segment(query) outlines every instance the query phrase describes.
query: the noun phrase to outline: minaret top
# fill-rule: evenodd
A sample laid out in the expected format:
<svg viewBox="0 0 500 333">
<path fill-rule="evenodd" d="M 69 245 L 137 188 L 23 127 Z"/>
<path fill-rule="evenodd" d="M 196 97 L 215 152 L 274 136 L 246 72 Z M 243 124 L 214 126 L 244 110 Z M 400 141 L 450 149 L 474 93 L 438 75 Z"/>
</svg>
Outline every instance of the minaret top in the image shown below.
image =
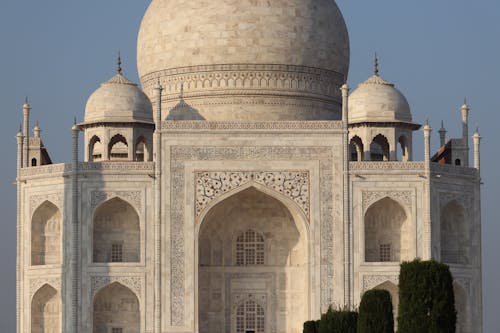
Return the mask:
<svg viewBox="0 0 500 333">
<path fill-rule="evenodd" d="M 379 61 L 377 53 L 375 53 L 374 66 L 374 74 L 377 76 L 379 76 Z"/>
</svg>

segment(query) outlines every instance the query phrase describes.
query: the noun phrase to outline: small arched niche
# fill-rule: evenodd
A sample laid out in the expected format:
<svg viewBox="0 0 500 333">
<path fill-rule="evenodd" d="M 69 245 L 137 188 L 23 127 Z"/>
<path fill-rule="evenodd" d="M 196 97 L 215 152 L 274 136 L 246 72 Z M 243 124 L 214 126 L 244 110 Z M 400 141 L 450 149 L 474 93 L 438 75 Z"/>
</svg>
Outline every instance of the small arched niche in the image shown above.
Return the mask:
<svg viewBox="0 0 500 333">
<path fill-rule="evenodd" d="M 385 290 L 389 292 L 391 296 L 391 300 L 393 309 L 394 325 L 395 331 L 397 331 L 397 321 L 399 306 L 399 295 L 398 286 L 397 286 L 393 283 L 389 281 L 387 281 L 379 285 L 372 289 L 381 290 Z"/>
<path fill-rule="evenodd" d="M 389 161 L 390 159 L 390 150 L 389 143 L 386 137 L 381 134 L 378 134 L 373 140 L 371 144 L 370 145 L 370 157 L 371 161 Z"/>
<path fill-rule="evenodd" d="M 103 159 L 103 146 L 101 141 L 99 137 L 95 135 L 89 140 L 88 151 L 89 161 L 91 162 L 95 162 L 99 161 Z"/>
<path fill-rule="evenodd" d="M 402 205 L 390 198 L 386 197 L 372 204 L 365 213 L 364 222 L 365 258 L 365 262 L 398 262 L 409 259 L 410 255 L 410 232 L 409 228 L 410 224 L 408 216 Z"/>
<path fill-rule="evenodd" d="M 139 137 L 136 143 L 136 151 L 135 153 L 136 157 L 136 161 L 141 162 L 145 161 L 149 161 L 149 146 L 148 148 L 147 140 L 142 136 L 140 137 Z"/>
<path fill-rule="evenodd" d="M 453 200 L 444 206 L 441 211 L 440 221 L 441 223 L 441 261 L 450 264 L 469 264 L 469 253 L 470 249 L 469 234 L 469 229 L 466 217 L 466 212 L 463 206 L 455 200 Z"/>
<path fill-rule="evenodd" d="M 94 213 L 93 226 L 93 262 L 97 263 L 122 262 L 140 262 L 140 222 L 139 217 L 135 209 L 127 202 L 119 198 L 114 198 L 100 205 Z"/>
<path fill-rule="evenodd" d="M 358 136 L 354 136 L 350 141 L 350 147 L 351 161 L 362 161 L 363 159 L 364 148 L 363 143 L 360 137 Z"/>
<path fill-rule="evenodd" d="M 44 284 L 34 295 L 31 304 L 31 333 L 61 333 L 61 301 L 60 294 L 54 288 L 47 284 Z"/>
<path fill-rule="evenodd" d="M 469 315 L 470 309 L 469 302 L 469 298 L 464 288 L 459 284 L 455 282 L 453 285 L 455 301 L 455 308 L 457 313 L 456 330 L 457 333 L 472 333 L 472 330 L 470 328 L 470 319 Z"/>
<path fill-rule="evenodd" d="M 108 147 L 109 153 L 109 159 L 112 160 L 127 160 L 129 156 L 128 155 L 128 145 L 127 141 L 122 135 L 118 134 L 114 135 L 116 136 L 113 136 L 109 143 Z"/>
<path fill-rule="evenodd" d="M 31 225 L 31 261 L 32 265 L 40 265 L 61 264 L 61 227 L 62 217 L 60 211 L 55 205 L 48 201 L 46 201 L 36 209 L 33 215 Z"/>
<path fill-rule="evenodd" d="M 99 291 L 94 298 L 93 311 L 93 333 L 113 333 L 117 332 L 122 333 L 135 333 L 140 332 L 140 308 L 139 301 L 136 295 L 128 288 L 119 283 L 114 282 Z"/>
</svg>

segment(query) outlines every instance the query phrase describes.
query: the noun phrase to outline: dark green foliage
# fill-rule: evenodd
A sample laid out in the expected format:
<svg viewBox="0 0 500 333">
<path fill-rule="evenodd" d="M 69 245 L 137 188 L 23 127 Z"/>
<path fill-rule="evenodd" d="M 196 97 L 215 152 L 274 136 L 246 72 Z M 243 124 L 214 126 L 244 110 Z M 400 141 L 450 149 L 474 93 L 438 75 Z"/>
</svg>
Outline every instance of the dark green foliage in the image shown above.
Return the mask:
<svg viewBox="0 0 500 333">
<path fill-rule="evenodd" d="M 357 331 L 359 333 L 394 333 L 394 323 L 392 302 L 390 293 L 385 290 L 370 290 L 365 292 L 360 303 Z"/>
<path fill-rule="evenodd" d="M 419 333 L 423 332 L 436 333 L 455 333 L 456 313 L 454 305 L 453 280 L 448 266 L 434 261 L 422 261 L 416 260 L 411 262 L 406 262 L 401 265 L 399 288 L 399 296 L 398 331 L 404 333 Z"/>
<path fill-rule="evenodd" d="M 316 329 L 316 321 L 306 321 L 304 324 L 303 333 L 318 333 Z"/>
<path fill-rule="evenodd" d="M 319 325 L 319 329 L 318 333 L 356 333 L 357 322 L 358 316 L 357 312 L 350 311 L 346 310 L 334 310 L 330 307 L 326 314 L 321 315 L 321 320 Z"/>
</svg>

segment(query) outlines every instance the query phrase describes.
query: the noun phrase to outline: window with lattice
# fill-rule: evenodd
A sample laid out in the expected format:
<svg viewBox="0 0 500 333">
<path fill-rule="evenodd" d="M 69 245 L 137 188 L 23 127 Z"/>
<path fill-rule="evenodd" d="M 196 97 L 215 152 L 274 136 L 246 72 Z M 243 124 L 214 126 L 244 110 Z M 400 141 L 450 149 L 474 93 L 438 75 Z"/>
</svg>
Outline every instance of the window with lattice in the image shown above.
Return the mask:
<svg viewBox="0 0 500 333">
<path fill-rule="evenodd" d="M 264 237 L 260 234 L 252 230 L 248 230 L 237 238 L 236 245 L 236 265 L 239 266 L 264 265 Z"/>
<path fill-rule="evenodd" d="M 123 246 L 124 245 L 115 243 L 116 244 L 112 244 L 111 251 L 111 262 L 123 262 Z"/>
<path fill-rule="evenodd" d="M 236 314 L 236 332 L 239 333 L 255 332 L 256 333 L 264 333 L 265 327 L 265 316 L 264 309 L 258 304 L 252 300 L 248 300 L 238 306 Z"/>
<path fill-rule="evenodd" d="M 380 244 L 380 261 L 383 262 L 390 262 L 391 260 L 391 244 Z"/>
<path fill-rule="evenodd" d="M 111 331 L 111 333 L 123 333 L 123 328 L 113 327 Z"/>
</svg>

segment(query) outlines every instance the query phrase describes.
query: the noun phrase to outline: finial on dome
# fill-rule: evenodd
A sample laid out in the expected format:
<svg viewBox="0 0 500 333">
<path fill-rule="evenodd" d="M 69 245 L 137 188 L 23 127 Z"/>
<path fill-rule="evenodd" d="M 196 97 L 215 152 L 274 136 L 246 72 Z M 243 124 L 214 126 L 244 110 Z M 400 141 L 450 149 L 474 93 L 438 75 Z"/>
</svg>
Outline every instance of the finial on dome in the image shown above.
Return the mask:
<svg viewBox="0 0 500 333">
<path fill-rule="evenodd" d="M 118 74 L 122 74 L 122 66 L 121 68 L 122 63 L 121 59 L 121 55 L 120 51 L 118 51 L 117 66 L 117 72 Z"/>
<path fill-rule="evenodd" d="M 379 61 L 377 53 L 375 53 L 374 66 L 374 74 L 377 76 L 379 76 Z"/>
</svg>

